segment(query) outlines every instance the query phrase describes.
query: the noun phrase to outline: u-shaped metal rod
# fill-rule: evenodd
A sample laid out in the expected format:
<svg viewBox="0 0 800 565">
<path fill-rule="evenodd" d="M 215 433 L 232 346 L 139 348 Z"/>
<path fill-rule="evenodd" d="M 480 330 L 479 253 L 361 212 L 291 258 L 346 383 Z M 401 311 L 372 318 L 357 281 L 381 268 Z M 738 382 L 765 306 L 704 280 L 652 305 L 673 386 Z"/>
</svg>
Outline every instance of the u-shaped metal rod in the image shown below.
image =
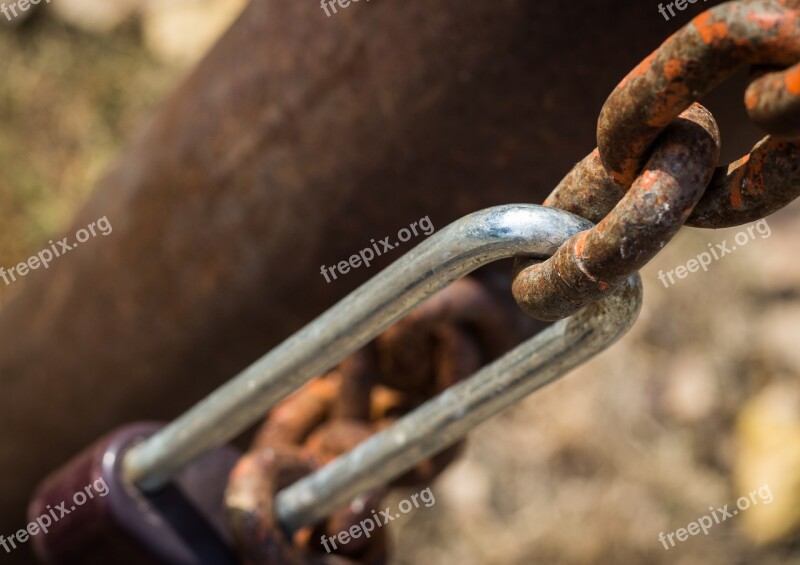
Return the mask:
<svg viewBox="0 0 800 565">
<path fill-rule="evenodd" d="M 608 347 L 628 331 L 638 316 L 643 295 L 639 274 L 629 276 L 624 286 L 609 296 L 548 328 L 467 379 L 451 387 L 329 464 L 278 493 L 275 502 L 275 512 L 282 525 L 289 531 L 316 523 L 360 494 L 387 483 L 400 476 L 426 458 L 454 444 L 479 424 L 538 389 L 553 381 Z"/>
<path fill-rule="evenodd" d="M 465 216 L 430 237 L 271 351 L 155 435 L 145 440 L 126 453 L 123 465 L 125 478 L 144 491 L 156 490 L 196 457 L 225 443 L 259 420 L 272 407 L 314 377 L 324 372 L 369 341 L 426 299 L 455 280 L 490 262 L 514 256 L 548 258 L 569 237 L 592 226 L 586 219 L 552 208 L 521 204 L 494 207 Z M 286 512 L 287 523 L 296 523 L 293 512 Z"/>
</svg>

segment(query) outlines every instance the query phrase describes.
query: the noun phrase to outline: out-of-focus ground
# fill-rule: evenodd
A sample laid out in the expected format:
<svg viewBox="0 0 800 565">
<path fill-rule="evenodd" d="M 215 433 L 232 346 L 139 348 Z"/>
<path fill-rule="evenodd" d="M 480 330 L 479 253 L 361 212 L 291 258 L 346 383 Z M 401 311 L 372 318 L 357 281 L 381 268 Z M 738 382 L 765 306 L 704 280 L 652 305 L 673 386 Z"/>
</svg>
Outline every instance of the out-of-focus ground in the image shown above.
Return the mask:
<svg viewBox="0 0 800 565">
<path fill-rule="evenodd" d="M 666 289 L 658 279 L 659 270 L 670 271 L 726 239 L 730 248 L 741 228 L 718 231 L 685 230 L 643 271 L 645 302 L 641 318 L 628 336 L 606 353 L 477 430 L 471 437 L 464 457 L 431 486 L 437 503 L 409 514 L 387 526 L 395 542 L 395 565 L 582 564 L 586 563 L 769 564 L 800 563 L 800 342 L 800 265 L 794 253 L 800 237 L 800 202 L 768 219 L 770 236 L 760 233 L 728 255 Z M 62 0 L 62 8 L 33 19 L 14 31 L 0 21 L 0 58 L 4 72 L 0 85 L 0 264 L 12 265 L 35 251 L 47 235 L 61 231 L 122 144 L 241 6 L 239 0 L 173 0 L 153 4 L 136 1 Z M 723 505 L 734 511 L 737 498 L 767 484 L 773 502 L 760 504 L 666 551 L 657 537 L 683 527 Z M 188 29 L 205 31 L 190 34 L 197 42 L 177 41 Z"/>
<path fill-rule="evenodd" d="M 127 138 L 134 134 L 151 111 L 231 22 L 246 0 L 66 0 L 40 6 L 11 24 L 0 14 L 0 160 L 0 210 L 4 211 L 0 227 L 0 255 L 8 266 L 26 258 L 50 234 L 61 232 Z"/>
</svg>

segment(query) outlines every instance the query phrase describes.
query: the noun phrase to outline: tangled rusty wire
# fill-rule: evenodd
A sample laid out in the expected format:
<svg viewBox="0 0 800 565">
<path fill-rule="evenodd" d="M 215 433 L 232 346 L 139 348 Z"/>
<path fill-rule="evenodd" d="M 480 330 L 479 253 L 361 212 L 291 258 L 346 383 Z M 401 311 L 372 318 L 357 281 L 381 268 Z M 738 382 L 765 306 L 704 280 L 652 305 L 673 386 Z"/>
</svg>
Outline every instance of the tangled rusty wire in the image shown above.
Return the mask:
<svg viewBox="0 0 800 565">
<path fill-rule="evenodd" d="M 598 148 L 577 165 L 547 198 L 545 205 L 569 211 L 597 223 L 596 227 L 573 236 L 547 261 L 516 259 L 512 293 L 520 307 L 533 318 L 549 321 L 563 318 L 613 292 L 626 278 L 649 262 L 684 225 L 715 229 L 742 224 L 769 215 L 798 197 L 800 184 L 800 0 L 743 0 L 720 5 L 702 14 L 672 36 L 619 83 L 603 107 L 598 124 Z M 520 337 L 512 332 L 514 313 L 506 300 L 468 278 L 446 289 L 377 339 L 374 343 L 284 401 L 268 418 L 251 449 L 232 473 L 227 496 L 228 514 L 241 555 L 246 563 L 327 564 L 382 563 L 387 555 L 384 536 L 356 540 L 327 555 L 316 539 L 349 529 L 377 505 L 385 489 L 363 495 L 361 505 L 339 510 L 322 525 L 286 533 L 273 514 L 273 497 L 278 490 L 336 457 L 509 348 Z M 749 154 L 728 166 L 717 168 L 721 138 L 713 116 L 696 102 L 739 70 L 749 67 L 756 77 L 746 91 L 745 103 L 751 119 L 769 133 Z M 457 446 L 435 457 L 386 488 L 429 482 L 455 457 Z"/>
</svg>

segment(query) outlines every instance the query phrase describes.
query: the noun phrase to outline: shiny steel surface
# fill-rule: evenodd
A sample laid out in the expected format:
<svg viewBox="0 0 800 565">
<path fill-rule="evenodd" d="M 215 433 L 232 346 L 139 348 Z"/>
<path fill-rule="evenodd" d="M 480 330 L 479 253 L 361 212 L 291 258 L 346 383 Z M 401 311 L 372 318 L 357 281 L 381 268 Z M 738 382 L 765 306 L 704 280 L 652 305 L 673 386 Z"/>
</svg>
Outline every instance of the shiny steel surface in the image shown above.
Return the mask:
<svg viewBox="0 0 800 565">
<path fill-rule="evenodd" d="M 494 207 L 468 215 L 436 233 L 253 364 L 154 436 L 135 447 L 126 455 L 124 466 L 127 478 L 143 490 L 156 490 L 187 463 L 209 450 L 225 443 L 257 421 L 273 406 L 312 378 L 322 373 L 365 344 L 434 293 L 485 264 L 504 258 L 522 256 L 545 258 L 553 254 L 569 236 L 591 227 L 591 222 L 565 212 L 540 206 L 519 204 Z"/>
</svg>

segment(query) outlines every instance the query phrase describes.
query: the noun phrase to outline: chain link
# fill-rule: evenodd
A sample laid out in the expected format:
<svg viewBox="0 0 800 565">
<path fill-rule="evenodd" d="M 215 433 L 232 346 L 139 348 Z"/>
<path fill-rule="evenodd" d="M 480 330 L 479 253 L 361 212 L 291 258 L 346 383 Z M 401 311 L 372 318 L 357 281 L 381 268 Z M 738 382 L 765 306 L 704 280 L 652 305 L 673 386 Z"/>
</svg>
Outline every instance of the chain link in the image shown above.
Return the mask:
<svg viewBox="0 0 800 565">
<path fill-rule="evenodd" d="M 800 142 L 782 138 L 800 138 L 800 0 L 746 0 L 724 4 L 703 13 L 672 36 L 625 77 L 608 98 L 598 120 L 598 149 L 576 166 L 544 203 L 566 210 L 600 223 L 592 230 L 573 237 L 552 259 L 540 264 L 517 259 L 512 289 L 519 306 L 528 314 L 542 320 L 560 320 L 610 292 L 624 276 L 641 268 L 662 248 L 684 223 L 698 227 L 728 227 L 759 219 L 787 205 L 800 194 Z M 703 152 L 703 141 L 675 132 L 682 120 L 699 120 L 696 101 L 739 70 L 751 66 L 792 66 L 785 70 L 769 73 L 752 82 L 745 97 L 747 109 L 754 121 L 778 137 L 765 137 L 748 155 L 729 166 L 717 168 L 717 158 Z M 707 123 L 708 138 L 719 138 Z"/>
</svg>

